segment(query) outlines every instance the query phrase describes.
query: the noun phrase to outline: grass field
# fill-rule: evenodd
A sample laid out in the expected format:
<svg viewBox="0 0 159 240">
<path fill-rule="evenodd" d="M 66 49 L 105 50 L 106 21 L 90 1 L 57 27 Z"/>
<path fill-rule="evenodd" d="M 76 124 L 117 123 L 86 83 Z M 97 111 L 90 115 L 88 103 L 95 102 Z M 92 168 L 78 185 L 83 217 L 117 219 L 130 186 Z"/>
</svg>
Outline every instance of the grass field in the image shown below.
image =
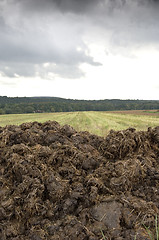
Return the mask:
<svg viewBox="0 0 159 240">
<path fill-rule="evenodd" d="M 18 125 L 25 122 L 31 122 L 35 121 L 44 122 L 50 120 L 54 121 L 58 121 L 61 125 L 68 124 L 74 127 L 78 131 L 88 131 L 94 134 L 104 136 L 108 133 L 110 129 L 118 130 L 122 130 L 130 127 L 134 127 L 138 130 L 147 130 L 148 127 L 152 127 L 159 126 L 159 113 L 156 113 L 156 115 L 143 115 L 135 112 L 131 113 L 116 112 L 118 113 L 106 112 L 70 112 L 68 113 L 45 113 L 23 114 L 16 114 L 4 115 L 0 115 L 0 126 L 13 125 Z"/>
</svg>

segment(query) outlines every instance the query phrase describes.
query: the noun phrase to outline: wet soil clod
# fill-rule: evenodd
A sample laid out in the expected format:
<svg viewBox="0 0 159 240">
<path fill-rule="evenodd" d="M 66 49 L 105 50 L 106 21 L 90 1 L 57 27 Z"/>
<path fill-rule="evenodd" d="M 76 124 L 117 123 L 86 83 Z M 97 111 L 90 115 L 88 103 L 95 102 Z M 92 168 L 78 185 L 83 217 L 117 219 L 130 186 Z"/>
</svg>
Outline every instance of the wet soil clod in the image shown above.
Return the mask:
<svg viewBox="0 0 159 240">
<path fill-rule="evenodd" d="M 34 123 L 25 123 L 19 126 L 12 126 L 0 127 L 0 239 L 5 240 L 48 240 L 97 240 L 102 239 L 101 231 L 109 239 L 118 240 L 127 239 L 134 240 L 135 235 L 137 240 L 141 240 L 150 239 L 142 224 L 149 226 L 152 231 L 154 230 L 155 216 L 159 216 L 159 127 L 150 128 L 146 131 L 137 131 L 133 128 L 121 131 L 115 131 L 111 130 L 105 138 L 93 135 L 87 132 L 78 132 L 68 125 L 62 127 L 56 122 L 49 121 L 44 123 L 32 122 Z"/>
</svg>

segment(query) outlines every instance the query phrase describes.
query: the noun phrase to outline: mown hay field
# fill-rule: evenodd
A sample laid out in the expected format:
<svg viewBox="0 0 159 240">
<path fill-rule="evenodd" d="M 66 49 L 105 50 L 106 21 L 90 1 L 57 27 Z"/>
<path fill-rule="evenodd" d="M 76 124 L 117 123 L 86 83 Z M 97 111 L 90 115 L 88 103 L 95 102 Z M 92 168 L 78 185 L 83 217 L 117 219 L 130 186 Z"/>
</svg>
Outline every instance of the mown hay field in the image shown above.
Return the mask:
<svg viewBox="0 0 159 240">
<path fill-rule="evenodd" d="M 44 122 L 49 120 L 58 122 L 62 125 L 66 124 L 70 125 L 78 131 L 88 131 L 91 133 L 98 135 L 103 136 L 107 135 L 110 129 L 119 130 L 123 130 L 129 127 L 133 127 L 139 130 L 147 130 L 148 127 L 152 127 L 159 126 L 159 112 L 152 112 L 152 115 L 150 111 L 147 115 L 145 111 L 128 111 L 123 112 L 84 112 L 50 113 L 44 113 L 24 114 L 20 114 L 0 115 L 0 126 L 5 127 L 3 126 L 10 125 L 17 125 L 21 124 L 25 122 L 35 122 L 33 121 Z"/>
</svg>

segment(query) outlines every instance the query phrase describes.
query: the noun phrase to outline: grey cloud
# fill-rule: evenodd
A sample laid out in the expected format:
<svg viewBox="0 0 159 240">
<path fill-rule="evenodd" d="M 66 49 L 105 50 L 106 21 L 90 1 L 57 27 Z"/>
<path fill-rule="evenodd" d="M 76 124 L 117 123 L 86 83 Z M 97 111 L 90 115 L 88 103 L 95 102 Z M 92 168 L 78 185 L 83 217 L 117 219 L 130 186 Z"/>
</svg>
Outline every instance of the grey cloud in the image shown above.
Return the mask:
<svg viewBox="0 0 159 240">
<path fill-rule="evenodd" d="M 98 15 L 96 22 L 98 22 L 101 30 L 101 34 L 105 32 L 104 29 L 108 30 L 110 34 L 109 39 L 106 39 L 105 44 L 110 47 L 110 51 L 122 54 L 122 52 L 127 55 L 134 55 L 133 53 L 129 54 L 130 50 L 134 50 L 140 47 L 145 47 L 149 45 L 152 45 L 157 48 L 159 47 L 159 27 L 158 29 L 159 16 L 158 12 L 159 8 L 159 1 L 149 0 L 113 0 L 109 2 L 111 7 L 111 11 L 106 14 L 106 10 L 102 11 L 101 15 Z"/>
<path fill-rule="evenodd" d="M 53 64 L 54 68 L 50 70 L 62 77 L 70 78 L 83 76 L 83 73 L 79 67 L 81 63 L 87 63 L 96 66 L 102 65 L 99 63 L 94 61 L 92 57 L 87 55 L 87 46 L 81 38 L 81 32 L 80 27 L 73 23 L 72 19 L 59 18 L 61 17 L 57 12 L 56 16 L 49 15 L 42 19 L 40 14 L 34 15 L 28 19 L 26 16 L 21 13 L 21 8 L 9 5 L 1 12 L 0 21 L 0 26 L 1 30 L 0 35 L 0 69 L 7 77 L 14 77 L 15 73 L 21 76 L 35 76 L 36 72 L 36 66 L 40 66 L 42 69 L 42 64 L 48 62 Z M 45 77 L 47 73 L 43 74 L 42 71 L 38 71 Z M 36 0 L 31 2 L 34 3 L 39 1 Z M 80 47 L 80 51 L 76 50 Z M 24 3 L 29 2 L 29 1 L 24 1 Z M 45 2 L 51 2 L 50 0 Z M 12 15 L 8 14 L 12 12 Z"/>
<path fill-rule="evenodd" d="M 13 78 L 17 76 L 21 76 L 30 77 L 35 76 L 36 69 L 36 65 L 31 64 L 27 63 L 11 62 L 8 63 L 0 62 L 0 70 L 3 75 L 3 76 L 7 76 L 8 77 Z"/>
<path fill-rule="evenodd" d="M 28 1 L 22 0 L 12 0 L 12 4 L 13 3 L 19 4 L 19 7 L 25 11 L 32 11 L 30 12 L 37 11 L 49 11 L 47 10 L 53 11 L 57 9 L 62 12 L 67 12 L 84 13 L 89 12 L 94 9 L 100 9 L 104 7 L 105 8 L 110 11 L 114 8 L 122 8 L 124 5 L 129 4 L 134 4 L 134 2 L 138 5 L 143 5 L 148 4 L 154 6 L 156 6 L 159 2 L 158 0 L 97 0 L 47 0 L 26 0 Z M 11 1 L 5 0 L 9 3 Z"/>
<path fill-rule="evenodd" d="M 5 35 L 0 34 L 0 60 L 8 62 L 24 62 L 37 64 L 47 62 L 53 62 L 59 64 L 77 64 L 85 62 L 94 65 L 98 65 L 98 63 L 94 62 L 92 57 L 86 55 L 85 52 L 87 50 L 87 46 L 79 42 L 74 39 L 69 47 L 67 45 L 67 40 L 65 44 L 62 40 L 62 47 L 58 42 L 58 45 L 55 41 L 60 41 L 59 37 L 63 38 L 65 36 L 57 36 L 57 40 L 56 39 L 51 41 L 45 36 L 41 35 L 31 35 L 28 31 L 28 36 L 19 35 L 17 31 L 13 34 Z M 82 51 L 77 51 L 77 47 L 81 47 Z"/>
<path fill-rule="evenodd" d="M 36 64 L 30 63 L 18 63 L 20 62 L 8 63 L 8 64 L 0 62 L 0 73 L 4 76 L 12 78 L 20 76 L 23 77 L 34 77 L 38 76 L 43 78 L 44 79 L 48 79 L 53 80 L 55 76 L 57 76 L 68 79 L 74 79 L 83 77 L 85 74 L 80 68 L 79 64 L 66 64 L 62 63 L 58 64 L 50 63 L 40 63 Z M 97 63 L 94 63 L 95 66 L 99 66 L 101 64 Z"/>
<path fill-rule="evenodd" d="M 83 13 L 89 11 L 95 7 L 96 7 L 105 2 L 105 0 L 79 0 L 44 0 L 29 0 L 25 1 L 17 0 L 12 0 L 17 3 L 18 3 L 21 8 L 26 11 L 32 11 L 30 12 L 37 11 L 53 11 L 56 9 L 64 13 L 64 12 L 68 12 Z"/>
<path fill-rule="evenodd" d="M 83 77 L 85 75 L 83 71 L 81 71 L 78 65 L 74 65 L 58 64 L 54 64 L 48 63 L 48 66 L 46 62 L 46 64 L 36 65 L 37 75 L 43 77 L 45 79 L 53 80 L 55 77 L 56 76 L 57 76 L 68 79 L 74 79 Z"/>
<path fill-rule="evenodd" d="M 35 76 L 37 73 L 44 78 L 49 78 L 49 73 L 57 74 L 58 76 L 66 78 L 78 78 L 84 75 L 80 68 L 80 64 L 87 63 L 93 66 L 100 66 L 101 63 L 94 61 L 93 57 L 88 54 L 88 47 L 85 38 L 92 42 L 97 38 L 110 47 L 109 51 L 116 54 L 123 51 L 124 55 L 128 55 L 127 53 L 134 46 L 149 44 L 159 45 L 159 33 L 158 24 L 159 20 L 158 11 L 158 5 L 159 1 L 155 0 L 63 0 L 3 0 L 0 3 L 0 69 L 6 76 L 12 77 L 16 74 L 22 76 Z M 49 67 L 44 67 L 43 63 L 50 63 Z M 107 39 L 107 31 L 110 35 Z"/>
<path fill-rule="evenodd" d="M 51 63 L 35 64 L 23 63 L 9 63 L 8 65 L 4 64 L 1 63 L 0 66 L 1 64 L 0 72 L 2 76 L 5 76 L 10 78 L 21 77 L 34 77 L 38 76 L 44 79 L 53 80 L 54 80 L 55 76 L 58 76 L 62 78 L 70 79 L 74 79 L 83 77 L 85 75 L 83 71 L 80 70 L 79 65 L 75 64 L 76 65 L 57 64 Z"/>
</svg>

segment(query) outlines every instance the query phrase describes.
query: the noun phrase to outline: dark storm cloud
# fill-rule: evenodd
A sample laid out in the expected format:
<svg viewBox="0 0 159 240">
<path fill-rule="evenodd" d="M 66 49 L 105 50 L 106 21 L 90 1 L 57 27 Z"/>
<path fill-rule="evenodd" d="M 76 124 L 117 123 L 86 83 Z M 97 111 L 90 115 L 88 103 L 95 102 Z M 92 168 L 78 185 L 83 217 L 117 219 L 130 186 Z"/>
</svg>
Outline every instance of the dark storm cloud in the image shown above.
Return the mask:
<svg viewBox="0 0 159 240">
<path fill-rule="evenodd" d="M 149 4 L 149 6 L 156 6 L 159 2 L 159 0 L 44 0 L 26 0 L 28 1 L 22 0 L 24 1 L 19 0 L 15 0 L 15 2 L 20 3 L 23 9 L 30 11 L 37 11 L 41 10 L 43 11 L 48 10 L 52 11 L 56 9 L 64 13 L 67 12 L 82 13 L 86 13 L 90 12 L 95 9 L 96 10 L 105 8 L 104 10 L 110 11 L 116 8 L 121 8 L 126 5 L 129 4 L 134 4 L 134 2 L 138 5 L 145 5 Z"/>
<path fill-rule="evenodd" d="M 135 2 L 140 5 L 149 4 L 154 5 L 159 3 L 159 0 L 26 0 L 12 0 L 11 2 L 14 3 L 19 3 L 23 9 L 31 11 L 36 10 L 43 9 L 41 10 L 50 9 L 51 11 L 55 8 L 57 8 L 64 12 L 66 11 L 70 11 L 78 13 L 79 12 L 83 12 L 90 11 L 91 9 L 105 6 L 108 7 L 108 6 L 112 6 L 116 7 L 123 6 L 126 4 Z M 6 0 L 6 2 L 10 2 L 9 0 L 8 1 Z"/>
<path fill-rule="evenodd" d="M 25 1 L 18 0 L 14 0 L 14 2 L 19 3 L 23 9 L 30 11 L 37 11 L 41 10 L 43 11 L 48 10 L 52 11 L 56 9 L 54 8 L 58 9 L 63 12 L 73 12 L 80 13 L 89 11 L 95 7 L 97 7 L 106 2 L 104 1 L 106 0 L 29 0 Z"/>
<path fill-rule="evenodd" d="M 122 47 L 126 48 L 129 52 L 129 47 L 135 44 L 158 44 L 159 40 L 158 20 L 159 22 L 158 11 L 159 1 L 155 0 L 1 0 L 0 5 L 0 72 L 9 77 L 14 77 L 15 75 L 28 76 L 28 77 L 38 75 L 44 78 L 48 76 L 51 72 L 65 78 L 78 78 L 84 74 L 80 69 L 80 64 L 85 63 L 95 66 L 99 66 L 102 64 L 95 61 L 89 53 L 88 44 L 86 40 L 91 38 L 92 43 L 97 38 L 107 45 L 109 41 L 104 37 L 107 31 L 111 32 L 109 43 L 111 47 L 110 51 L 115 52 L 122 51 Z M 51 63 L 46 66 L 45 63 Z"/>
<path fill-rule="evenodd" d="M 57 8 L 62 7 L 67 5 L 68 9 L 72 1 L 66 1 L 67 3 L 55 1 L 48 0 L 44 1 L 40 0 L 29 0 L 25 1 L 11 0 L 4 0 L 0 2 L 0 71 L 4 73 L 7 77 L 12 77 L 16 74 L 23 76 L 34 76 L 37 72 L 38 68 L 38 74 L 43 74 L 47 69 L 41 72 L 42 64 L 47 62 L 52 63 L 52 69 L 49 69 L 50 73 L 52 71 L 60 76 L 68 78 L 78 78 L 84 74 L 79 68 L 81 63 L 87 63 L 94 66 L 102 65 L 92 59 L 94 58 L 86 54 L 88 48 L 81 38 L 81 31 L 78 26 L 76 31 L 76 26 L 72 21 L 72 19 L 66 19 L 58 13 Z M 83 6 L 88 5 L 83 2 Z M 74 5 L 81 6 L 78 3 Z M 80 51 L 76 50 L 80 47 Z"/>
</svg>

